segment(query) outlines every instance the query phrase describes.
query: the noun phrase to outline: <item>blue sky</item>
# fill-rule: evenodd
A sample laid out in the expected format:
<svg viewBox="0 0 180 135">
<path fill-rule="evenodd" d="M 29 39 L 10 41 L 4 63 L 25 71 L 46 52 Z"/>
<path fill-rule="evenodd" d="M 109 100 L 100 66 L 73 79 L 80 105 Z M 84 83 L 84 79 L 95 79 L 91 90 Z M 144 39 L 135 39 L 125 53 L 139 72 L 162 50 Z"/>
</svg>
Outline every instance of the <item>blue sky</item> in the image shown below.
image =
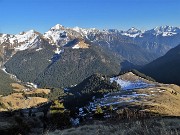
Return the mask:
<svg viewBox="0 0 180 135">
<path fill-rule="evenodd" d="M 180 26 L 180 0 L 0 0 L 0 33 L 10 33 L 14 34 L 32 29 L 34 29 L 42 33 L 43 33 L 53 26 L 58 23 L 68 27 L 73 27 L 77 26 L 85 28 L 95 27 L 100 29 L 115 28 L 125 30 L 131 27 L 135 27 L 141 29 L 149 29 L 154 27 L 163 25 Z"/>
</svg>

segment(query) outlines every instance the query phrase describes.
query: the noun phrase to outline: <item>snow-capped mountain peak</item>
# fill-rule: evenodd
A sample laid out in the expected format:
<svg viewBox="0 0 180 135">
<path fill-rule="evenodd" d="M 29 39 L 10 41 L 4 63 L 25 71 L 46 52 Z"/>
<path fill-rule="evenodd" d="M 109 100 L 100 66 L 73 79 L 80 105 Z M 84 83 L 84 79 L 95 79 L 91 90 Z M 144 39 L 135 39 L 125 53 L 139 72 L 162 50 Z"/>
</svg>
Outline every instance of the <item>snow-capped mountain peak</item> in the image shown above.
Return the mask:
<svg viewBox="0 0 180 135">
<path fill-rule="evenodd" d="M 59 46 L 63 46 L 67 44 L 70 40 L 72 40 L 76 38 L 81 38 L 86 37 L 86 36 L 88 33 L 88 29 L 85 29 L 78 27 L 71 28 L 65 27 L 59 24 L 57 24 L 57 25 L 53 27 L 48 31 L 44 33 L 43 37 L 48 40 L 50 44 Z"/>
<path fill-rule="evenodd" d="M 112 40 L 117 39 L 130 38 L 134 38 L 133 41 L 134 43 L 134 39 L 140 40 L 144 38 L 144 39 L 148 40 L 147 39 L 151 40 L 157 36 L 164 38 L 165 41 L 167 36 L 168 37 L 173 36 L 179 34 L 180 34 L 180 27 L 166 26 L 155 27 L 154 29 L 143 31 L 138 29 L 134 27 L 131 28 L 126 31 L 119 30 L 115 29 L 109 29 L 101 30 L 94 28 L 81 28 L 77 26 L 73 28 L 64 27 L 64 26 L 60 24 L 57 24 L 51 28 L 46 32 L 42 35 L 34 30 L 31 30 L 14 35 L 10 34 L 0 34 L 0 45 L 4 45 L 5 44 L 11 48 L 13 48 L 17 50 L 24 50 L 29 48 L 33 48 L 37 46 L 38 45 L 36 44 L 41 42 L 39 41 L 44 39 L 49 42 L 49 44 L 53 45 L 57 45 L 57 47 L 63 46 L 67 44 L 68 42 L 78 38 L 79 39 L 85 39 L 85 38 L 91 41 L 92 42 L 97 42 L 101 40 L 105 40 L 105 42 L 109 45 Z"/>
<path fill-rule="evenodd" d="M 67 33 L 67 29 L 62 25 L 58 24 L 54 26 L 49 30 L 50 31 L 45 32 L 43 36 L 50 44 L 55 45 L 66 44 L 69 39 L 68 40 Z"/>
<path fill-rule="evenodd" d="M 72 29 L 78 32 L 79 32 L 83 29 L 79 27 L 77 26 Z"/>
<path fill-rule="evenodd" d="M 10 40 L 10 44 L 11 42 L 12 44 L 16 41 L 18 42 L 18 46 L 14 48 L 17 50 L 25 50 L 29 48 L 33 48 L 37 47 L 37 42 L 39 42 L 39 38 L 37 37 L 41 36 L 34 30 L 30 30 L 26 32 L 25 32 L 15 35 L 15 37 Z"/>
<path fill-rule="evenodd" d="M 63 30 L 64 28 L 64 26 L 60 24 L 57 24 L 50 29 L 52 30 Z"/>
<path fill-rule="evenodd" d="M 75 31 L 79 33 L 83 36 L 87 37 L 87 36 L 89 33 L 96 33 L 100 31 L 97 29 L 96 28 L 88 28 L 87 30 L 86 28 L 81 28 L 77 26 L 76 27 L 72 28 Z M 71 29 L 71 28 L 70 29 Z"/>
<path fill-rule="evenodd" d="M 16 39 L 20 42 L 25 42 L 23 41 L 28 40 L 33 37 L 38 36 L 35 32 L 34 30 L 30 30 L 26 32 L 22 32 L 19 34 L 15 35 Z"/>
<path fill-rule="evenodd" d="M 26 32 L 21 32 L 21 33 L 14 35 L 8 34 L 4 34 L 0 37 L 0 41 L 1 45 L 3 43 L 10 44 L 8 45 L 12 47 L 16 50 L 21 50 L 19 51 L 25 50 L 29 48 L 35 48 L 37 44 L 35 43 L 39 42 L 40 37 L 39 33 L 34 30 L 30 30 Z"/>
<path fill-rule="evenodd" d="M 175 27 L 166 25 L 164 26 L 157 26 L 153 29 L 155 30 L 160 31 L 171 31 L 175 28 L 177 27 Z"/>
<path fill-rule="evenodd" d="M 123 31 L 122 34 L 123 35 L 135 38 L 136 37 L 142 37 L 143 32 L 142 31 L 137 29 L 134 27 L 131 28 L 126 31 Z"/>
<path fill-rule="evenodd" d="M 81 28 L 77 26 L 71 29 L 73 29 L 73 30 L 79 33 L 83 36 L 86 36 L 88 34 L 88 30 L 86 29 Z"/>
<path fill-rule="evenodd" d="M 133 35 L 133 33 L 142 32 L 134 27 L 131 28 L 127 30 L 128 33 L 132 33 Z"/>
<path fill-rule="evenodd" d="M 172 36 L 178 34 L 176 33 L 180 33 L 180 28 L 171 26 L 164 25 L 166 26 L 160 26 L 153 28 L 155 29 L 150 30 L 152 33 L 153 34 L 157 36 L 159 35 L 166 36 Z"/>
</svg>

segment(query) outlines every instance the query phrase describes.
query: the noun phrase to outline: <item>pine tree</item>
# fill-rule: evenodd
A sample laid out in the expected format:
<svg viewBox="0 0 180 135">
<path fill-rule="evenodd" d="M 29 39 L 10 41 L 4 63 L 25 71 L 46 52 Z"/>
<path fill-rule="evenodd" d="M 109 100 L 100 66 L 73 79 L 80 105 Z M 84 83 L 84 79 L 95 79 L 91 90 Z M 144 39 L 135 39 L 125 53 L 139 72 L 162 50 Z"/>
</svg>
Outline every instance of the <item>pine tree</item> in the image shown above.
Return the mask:
<svg viewBox="0 0 180 135">
<path fill-rule="evenodd" d="M 98 104 L 95 114 L 103 114 L 103 111 L 99 105 Z"/>
</svg>

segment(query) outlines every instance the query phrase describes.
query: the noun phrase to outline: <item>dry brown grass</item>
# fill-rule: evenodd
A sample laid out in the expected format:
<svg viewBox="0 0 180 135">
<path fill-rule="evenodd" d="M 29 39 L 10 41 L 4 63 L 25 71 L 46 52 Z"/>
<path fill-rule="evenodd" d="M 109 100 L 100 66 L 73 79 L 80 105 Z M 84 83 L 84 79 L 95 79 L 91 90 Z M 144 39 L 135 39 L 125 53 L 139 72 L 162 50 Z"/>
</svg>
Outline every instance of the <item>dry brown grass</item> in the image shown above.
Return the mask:
<svg viewBox="0 0 180 135">
<path fill-rule="evenodd" d="M 145 96 L 137 97 L 140 99 L 136 99 L 136 101 L 129 103 L 128 102 L 129 107 L 134 106 L 139 106 L 145 110 L 146 111 L 156 113 L 163 115 L 174 116 L 180 116 L 180 87 L 176 85 L 172 84 L 163 84 L 156 82 L 154 82 L 150 81 L 138 76 L 131 72 L 128 72 L 124 74 L 119 76 L 119 78 L 123 80 L 134 81 L 140 80 L 147 83 L 151 84 L 155 84 L 152 87 L 148 88 L 137 89 L 133 90 L 135 92 L 139 94 L 147 94 L 147 96 Z M 122 101 L 122 99 L 119 100 Z M 123 99 L 125 99 L 124 97 Z"/>
<path fill-rule="evenodd" d="M 42 93 L 49 94 L 51 92 L 50 89 L 36 89 L 29 91 L 25 92 L 25 94 L 35 94 L 38 93 L 36 94 Z"/>
<path fill-rule="evenodd" d="M 11 85 L 13 88 L 13 90 L 19 92 L 19 91 L 23 91 L 24 88 L 25 90 L 25 87 L 24 86 L 19 84 L 20 83 L 11 83 Z"/>
<path fill-rule="evenodd" d="M 48 100 L 49 99 L 38 97 L 30 97 L 24 96 L 30 94 L 30 95 L 33 94 L 40 94 L 40 93 L 44 94 L 48 94 L 50 93 L 50 89 L 30 89 L 25 86 L 22 85 L 18 83 L 12 83 L 11 86 L 12 86 L 14 91 L 16 92 L 14 93 L 13 93 L 7 96 L 1 97 L 0 102 L 4 105 L 3 108 L 0 108 L 1 109 L 0 111 L 16 110 L 17 109 L 23 108 L 27 108 L 31 107 L 36 106 L 41 103 L 47 102 Z"/>
<path fill-rule="evenodd" d="M 142 106 L 146 106 L 149 108 L 145 108 L 147 112 L 148 111 L 158 113 L 163 115 L 174 116 L 180 116 L 180 87 L 176 85 L 163 85 L 162 83 L 161 87 L 157 87 L 144 89 L 137 90 L 138 93 L 144 93 L 150 95 L 141 102 L 138 104 L 144 105 Z M 173 94 L 176 92 L 178 94 Z"/>
<path fill-rule="evenodd" d="M 12 109 L 13 110 L 23 108 L 28 108 L 34 106 L 35 106 L 41 103 L 49 101 L 47 100 L 49 99 L 38 97 L 24 97 L 23 93 L 26 94 L 37 94 L 41 93 L 48 94 L 50 93 L 50 89 L 36 89 L 27 91 L 27 88 L 24 86 L 17 83 L 12 83 L 11 85 L 16 92 L 17 92 L 19 93 L 14 93 L 7 96 L 5 96 L 1 98 L 1 102 L 5 105 L 7 109 Z M 2 109 L 5 110 L 6 110 L 6 109 Z"/>
<path fill-rule="evenodd" d="M 83 40 L 78 43 L 78 44 L 80 47 L 81 48 L 89 48 L 89 46 L 90 45 L 86 44 Z"/>
<path fill-rule="evenodd" d="M 102 122 L 98 121 L 93 123 L 94 124 L 79 126 L 81 127 L 67 129 L 63 130 L 56 130 L 52 132 L 49 132 L 46 134 L 51 135 L 95 135 L 179 135 L 180 133 L 180 128 L 179 130 L 180 124 L 180 119 L 176 118 L 159 118 L 155 119 L 147 119 L 140 121 L 141 120 L 132 121 L 128 121 L 124 122 L 120 121 L 115 123 Z"/>
<path fill-rule="evenodd" d="M 36 106 L 41 103 L 47 102 L 48 100 L 49 99 L 38 97 L 33 97 L 25 98 L 23 95 L 23 93 L 13 93 L 13 94 L 3 97 L 1 97 L 1 102 L 5 105 L 7 109 L 4 109 L 5 112 L 8 108 L 9 111 L 9 109 L 14 110 L 24 108 L 29 108 L 35 106 Z"/>
<path fill-rule="evenodd" d="M 123 80 L 134 81 L 140 80 L 146 82 L 146 83 L 157 84 L 156 82 L 153 82 L 138 76 L 131 72 L 128 72 L 124 74 L 119 76 L 119 78 Z"/>
</svg>

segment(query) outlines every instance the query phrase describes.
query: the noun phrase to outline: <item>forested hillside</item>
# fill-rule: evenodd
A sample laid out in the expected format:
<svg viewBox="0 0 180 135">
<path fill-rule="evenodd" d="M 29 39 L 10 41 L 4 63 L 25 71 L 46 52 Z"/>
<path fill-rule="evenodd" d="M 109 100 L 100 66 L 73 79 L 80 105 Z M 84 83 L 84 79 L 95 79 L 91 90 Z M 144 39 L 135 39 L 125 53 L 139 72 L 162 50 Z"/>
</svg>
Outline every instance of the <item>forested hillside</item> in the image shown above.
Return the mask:
<svg viewBox="0 0 180 135">
<path fill-rule="evenodd" d="M 61 87 L 68 87 L 72 85 L 78 84 L 86 78 L 95 73 L 101 73 L 106 75 L 117 74 L 120 70 L 120 63 L 118 59 L 114 56 L 110 54 L 107 54 L 104 50 L 97 46 L 91 46 L 90 48 L 86 49 L 65 49 L 64 54 L 63 52 L 59 60 L 48 67 L 40 74 L 39 75 L 35 81 L 35 83 L 39 84 L 39 86 L 44 87 L 52 86 Z"/>
<path fill-rule="evenodd" d="M 25 82 L 33 82 L 40 73 L 41 72 L 52 62 L 49 61 L 54 53 L 52 49 L 52 46 L 49 46 L 45 41 L 44 43 L 44 49 L 37 51 L 34 49 L 26 51 L 20 51 L 16 53 L 13 57 L 6 62 L 5 66 L 7 70 L 7 72 L 14 74 L 21 80 Z"/>
<path fill-rule="evenodd" d="M 157 59 L 149 64 L 148 64 L 143 68 L 140 70 L 144 73 L 152 77 L 156 80 L 160 82 L 167 83 L 174 83 L 180 85 L 180 80 L 179 82 L 180 76 L 179 77 L 180 73 L 180 45 L 178 45 L 178 46 L 174 48 L 169 51 L 163 56 Z"/>
<path fill-rule="evenodd" d="M 12 83 L 15 81 L 11 79 L 10 76 L 5 73 L 0 69 L 0 95 L 7 95 L 13 91 L 12 86 L 11 88 L 11 83 Z"/>
<path fill-rule="evenodd" d="M 119 73 L 120 69 L 120 62 L 123 61 L 120 57 L 114 55 L 98 46 L 93 45 L 86 49 L 73 49 L 70 47 L 64 47 L 63 52 L 59 54 L 54 52 L 54 46 L 44 46 L 46 48 L 38 51 L 34 50 L 24 51 L 17 52 L 5 65 L 8 72 L 15 74 L 19 79 L 25 82 L 32 82 L 36 83 L 40 87 L 68 87 L 79 83 L 89 76 L 95 73 L 101 73 L 106 75 L 110 75 Z"/>
</svg>

